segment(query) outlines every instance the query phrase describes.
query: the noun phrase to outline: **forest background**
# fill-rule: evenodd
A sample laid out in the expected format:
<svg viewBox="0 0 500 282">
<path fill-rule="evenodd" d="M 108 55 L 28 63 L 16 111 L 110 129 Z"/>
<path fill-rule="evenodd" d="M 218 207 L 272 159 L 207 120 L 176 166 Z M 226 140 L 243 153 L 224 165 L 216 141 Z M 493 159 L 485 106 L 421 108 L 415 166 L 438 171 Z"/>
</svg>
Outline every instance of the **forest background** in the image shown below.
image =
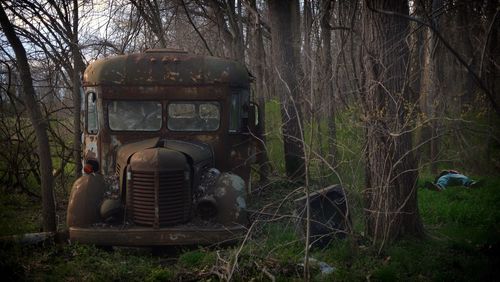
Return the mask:
<svg viewBox="0 0 500 282">
<path fill-rule="evenodd" d="M 255 208 L 265 207 L 279 214 L 291 214 L 291 204 L 282 200 L 296 198 L 334 183 L 340 183 L 346 192 L 353 223 L 348 238 L 312 255 L 337 266 L 336 279 L 440 279 L 494 278 L 494 263 L 498 261 L 499 213 L 496 205 L 500 166 L 500 47 L 499 1 L 418 0 L 414 1 L 255 1 L 180 0 L 172 1 L 65 1 L 49 0 L 44 1 L 4 1 L 0 6 L 2 33 L 0 40 L 0 176 L 2 205 L 1 234 L 62 230 L 65 226 L 64 213 L 72 182 L 81 172 L 81 77 L 86 66 L 96 59 L 155 48 L 176 48 L 199 54 L 230 58 L 244 63 L 255 78 L 252 97 L 260 106 L 265 125 L 261 138 L 266 150 L 258 155 L 259 165 L 255 167 L 252 200 Z M 308 274 L 309 250 L 295 234 L 292 221 L 284 217 L 258 225 L 254 238 L 242 248 L 215 250 L 201 249 L 181 254 L 175 262 L 166 262 L 137 252 L 131 259 L 127 250 L 109 254 L 87 246 L 54 246 L 35 250 L 38 256 L 28 257 L 25 249 L 14 247 L 2 253 L 2 259 L 19 251 L 19 259 L 3 259 L 2 268 L 10 270 L 12 277 L 81 276 L 69 266 L 82 265 L 90 279 L 99 279 L 111 273 L 88 268 L 90 257 L 110 263 L 117 258 L 134 265 L 131 276 L 177 280 L 188 272 L 203 278 L 214 276 L 224 279 L 258 277 L 265 279 L 284 277 L 325 279 L 317 269 Z M 453 168 L 486 182 L 484 189 L 475 191 L 451 189 L 439 195 L 420 188 L 443 168 Z M 427 263 L 414 264 L 425 250 L 437 250 L 428 261 L 440 265 L 434 272 Z M 115 275 L 127 275 L 127 270 L 113 264 Z M 457 261 L 447 261 L 450 250 L 456 255 Z"/>
</svg>

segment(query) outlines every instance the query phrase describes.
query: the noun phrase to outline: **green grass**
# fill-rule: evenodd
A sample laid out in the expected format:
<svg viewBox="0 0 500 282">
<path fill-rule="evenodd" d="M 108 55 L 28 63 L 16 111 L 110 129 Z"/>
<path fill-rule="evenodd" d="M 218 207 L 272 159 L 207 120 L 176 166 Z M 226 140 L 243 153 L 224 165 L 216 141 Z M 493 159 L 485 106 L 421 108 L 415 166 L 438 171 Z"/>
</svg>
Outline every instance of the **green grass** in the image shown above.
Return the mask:
<svg viewBox="0 0 500 282">
<path fill-rule="evenodd" d="M 0 193 L 0 236 L 4 236 L 27 233 L 38 232 L 41 230 L 42 224 L 40 215 L 41 207 L 40 203 L 34 201 L 24 194 L 10 193 Z"/>
<path fill-rule="evenodd" d="M 11 274 L 13 278 L 17 278 L 21 280 L 33 280 L 56 281 L 66 280 L 89 281 L 161 281 L 165 278 L 172 277 L 172 272 L 164 268 L 159 260 L 143 250 L 118 250 L 111 252 L 104 251 L 92 246 L 86 246 L 75 244 L 70 245 L 16 248 L 9 246 L 4 247 L 3 250 L 10 250 L 9 255 L 15 255 L 16 260 L 12 259 L 4 261 L 2 265 L 2 273 L 8 269 L 12 269 Z"/>
<path fill-rule="evenodd" d="M 332 183 L 342 183 L 346 186 L 360 188 L 363 179 L 359 177 L 363 171 L 361 150 L 363 145 L 362 126 L 358 118 L 358 114 L 356 109 L 349 109 L 339 114 L 336 118 L 336 140 L 332 140 L 328 132 L 327 121 L 320 121 L 319 128 L 315 121 L 307 120 L 303 121 L 304 138 L 310 153 L 310 173 L 313 182 L 321 184 Z M 268 153 L 269 158 L 276 173 L 283 176 L 285 173 L 283 141 L 281 128 L 282 126 L 280 110 L 281 104 L 275 100 L 267 101 L 265 108 L 266 114 L 266 137 Z M 337 164 L 333 170 L 324 163 L 330 160 L 328 154 L 331 144 L 335 144 L 337 151 Z"/>
<path fill-rule="evenodd" d="M 500 239 L 500 230 L 498 225 L 500 218 L 500 211 L 497 204 L 500 199 L 498 192 L 500 185 L 500 178 L 491 178 L 483 188 L 476 190 L 470 190 L 459 187 L 452 187 L 441 193 L 425 190 L 419 191 L 419 205 L 423 220 L 427 227 L 429 239 L 421 242 L 415 241 L 401 242 L 387 251 L 393 258 L 394 263 L 405 275 L 414 275 L 421 274 L 434 280 L 459 281 L 472 281 L 489 280 L 493 278 L 493 274 L 499 272 L 495 268 L 495 263 L 499 263 L 498 250 Z M 415 269 L 411 269 L 410 265 L 414 264 L 418 257 L 425 257 L 420 260 Z"/>
<path fill-rule="evenodd" d="M 490 177 L 483 188 L 472 190 L 455 187 L 441 193 L 419 188 L 418 195 L 420 212 L 426 228 L 426 237 L 422 239 L 405 238 L 380 252 L 372 246 L 369 240 L 358 233 L 344 240 L 335 241 L 326 249 L 312 251 L 311 256 L 336 268 L 332 274 L 324 276 L 314 264 L 312 270 L 313 280 L 320 281 L 423 281 L 493 281 L 499 274 L 500 212 L 496 205 L 500 200 L 500 177 Z M 50 281 L 69 280 L 101 281 L 105 280 L 148 281 L 159 281 L 188 279 L 219 280 L 218 276 L 211 272 L 225 272 L 232 263 L 239 246 L 200 248 L 183 251 L 175 255 L 170 254 L 155 256 L 147 249 L 135 249 L 119 248 L 109 252 L 90 246 L 73 244 L 68 245 L 25 247 L 14 245 L 4 246 L 0 255 L 2 272 L 17 280 L 46 280 Z M 295 223 L 289 219 L 255 226 L 255 232 L 245 245 L 239 254 L 238 267 L 233 277 L 239 281 L 269 279 L 262 271 L 263 267 L 279 281 L 300 280 L 302 273 L 301 263 L 304 255 L 304 245 L 295 232 Z M 3 204 L 4 210 L 12 208 Z M 13 228 L 5 225 L 1 228 Z"/>
<path fill-rule="evenodd" d="M 362 150 L 363 132 L 355 109 L 342 112 L 337 119 L 337 143 L 339 162 L 334 174 L 316 158 L 311 161 L 312 190 L 321 188 L 328 184 L 340 182 L 346 188 L 353 218 L 355 234 L 344 240 L 334 242 L 324 250 L 312 250 L 311 256 L 336 268 L 330 276 L 321 274 L 318 267 L 313 264 L 312 275 L 314 281 L 491 281 L 499 278 L 500 216 L 500 177 L 486 170 L 489 175 L 472 175 L 474 179 L 484 178 L 485 186 L 474 191 L 454 186 L 440 193 L 424 189 L 418 189 L 419 210 L 426 229 L 426 235 L 424 239 L 406 238 L 379 252 L 363 234 L 362 202 L 363 174 L 364 165 Z M 239 257 L 233 278 L 237 281 L 270 280 L 264 270 L 273 275 L 277 281 L 300 281 L 302 273 L 301 263 L 304 256 L 304 244 L 296 233 L 294 220 L 288 218 L 254 226 L 254 232 L 239 253 L 239 246 L 200 248 L 185 250 L 177 254 L 152 255 L 149 249 L 116 248 L 111 253 L 92 246 L 76 245 L 53 245 L 26 247 L 15 245 L 0 246 L 0 270 L 7 280 L 41 280 L 55 281 L 66 280 L 103 281 L 110 280 L 140 281 L 219 280 L 221 275 L 227 275 L 237 252 Z M 276 171 L 272 179 L 273 183 L 257 197 L 249 201 L 254 209 L 268 204 L 275 208 L 280 207 L 279 213 L 290 215 L 293 209 L 293 199 L 299 197 L 301 193 L 289 194 L 298 187 L 285 179 L 279 103 L 272 101 L 266 104 L 267 139 L 270 158 Z M 40 215 L 41 205 L 22 195 L 5 193 L 0 196 L 0 235 L 40 231 Z M 320 124 L 321 131 L 310 134 L 311 123 L 305 122 L 306 139 L 316 152 L 327 152 L 330 142 L 325 121 Z M 452 167 L 468 173 L 482 171 L 469 167 L 460 157 L 461 152 L 456 152 L 451 161 L 440 164 L 444 168 Z M 423 165 L 418 182 L 419 187 L 433 178 L 427 167 Z M 442 139 L 447 152 L 458 151 L 458 147 L 453 147 L 453 135 Z M 478 136 L 459 140 L 463 143 L 481 143 Z M 483 167 L 489 163 L 478 152 L 474 163 L 485 161 Z M 60 201 L 65 193 L 63 187 L 58 187 Z M 471 147 L 480 151 L 483 144 Z"/>
<path fill-rule="evenodd" d="M 208 250 L 202 249 L 198 249 L 200 250 L 188 251 L 181 254 L 178 259 L 178 266 L 188 269 L 198 269 L 211 265 L 215 264 L 216 260 L 216 256 L 215 253 Z"/>
<path fill-rule="evenodd" d="M 424 239 L 406 238 L 396 243 L 379 253 L 374 249 L 370 247 L 369 242 L 364 242 L 358 238 L 337 242 L 328 249 L 312 254 L 318 258 L 338 268 L 330 278 L 336 281 L 357 281 L 366 280 L 368 276 L 371 281 L 491 281 L 496 279 L 500 273 L 498 269 L 500 250 L 500 210 L 497 204 L 500 200 L 500 178 L 489 178 L 483 189 L 469 190 L 457 186 L 440 193 L 424 189 L 419 190 L 419 206 L 422 218 L 425 225 L 427 234 Z"/>
<path fill-rule="evenodd" d="M 273 100 L 266 103 L 265 108 L 265 114 L 266 139 L 268 152 L 268 156 L 273 168 L 279 173 L 284 174 L 285 171 L 283 150 L 283 143 L 281 127 L 282 126 L 280 112 L 280 105 L 277 101 Z"/>
</svg>

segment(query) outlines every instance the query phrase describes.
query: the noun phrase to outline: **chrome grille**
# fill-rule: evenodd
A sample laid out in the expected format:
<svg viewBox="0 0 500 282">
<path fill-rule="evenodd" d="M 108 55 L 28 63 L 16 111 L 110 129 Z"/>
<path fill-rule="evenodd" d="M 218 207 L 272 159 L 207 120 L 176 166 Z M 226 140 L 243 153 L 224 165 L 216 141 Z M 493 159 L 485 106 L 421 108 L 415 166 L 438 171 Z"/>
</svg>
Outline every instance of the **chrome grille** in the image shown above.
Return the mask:
<svg viewBox="0 0 500 282">
<path fill-rule="evenodd" d="M 189 219 L 191 204 L 191 198 L 189 186 L 184 177 L 184 171 L 179 170 L 177 171 L 150 172 L 140 171 L 132 171 L 131 188 L 132 193 L 131 198 L 131 207 L 134 223 L 157 227 L 167 226 L 185 222 Z M 157 212 L 155 207 L 158 207 Z"/>
</svg>

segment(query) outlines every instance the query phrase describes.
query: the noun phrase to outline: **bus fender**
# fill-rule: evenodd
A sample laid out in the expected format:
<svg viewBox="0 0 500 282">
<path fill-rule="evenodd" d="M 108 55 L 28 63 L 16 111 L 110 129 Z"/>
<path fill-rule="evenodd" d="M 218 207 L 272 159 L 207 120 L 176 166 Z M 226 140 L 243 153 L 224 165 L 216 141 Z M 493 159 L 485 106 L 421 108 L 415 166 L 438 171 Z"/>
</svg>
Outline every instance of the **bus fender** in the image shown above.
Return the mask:
<svg viewBox="0 0 500 282">
<path fill-rule="evenodd" d="M 77 179 L 74 183 L 72 188 L 68 205 L 67 216 L 67 223 L 68 227 L 86 227 L 90 225 L 101 221 L 100 213 L 99 209 L 106 189 L 104 178 L 101 174 L 86 174 Z"/>
</svg>

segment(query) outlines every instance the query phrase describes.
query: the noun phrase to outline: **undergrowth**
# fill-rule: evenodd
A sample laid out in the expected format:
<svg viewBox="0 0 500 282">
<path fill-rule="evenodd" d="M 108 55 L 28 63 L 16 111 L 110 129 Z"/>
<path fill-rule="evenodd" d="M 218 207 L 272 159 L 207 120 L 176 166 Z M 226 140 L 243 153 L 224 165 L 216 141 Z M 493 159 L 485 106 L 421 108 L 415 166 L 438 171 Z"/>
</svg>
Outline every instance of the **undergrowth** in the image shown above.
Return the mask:
<svg viewBox="0 0 500 282">
<path fill-rule="evenodd" d="M 490 175 L 471 175 L 475 179 L 484 179 L 484 187 L 474 190 L 452 187 L 442 192 L 435 192 L 423 188 L 425 181 L 432 181 L 434 176 L 428 172 L 428 164 L 421 165 L 418 194 L 419 210 L 426 232 L 425 238 L 405 238 L 380 251 L 363 235 L 362 199 L 363 177 L 362 126 L 354 126 L 356 113 L 347 111 L 338 116 L 337 139 L 339 162 L 334 175 L 319 162 L 313 162 L 311 190 L 320 189 L 331 183 L 339 183 L 344 186 L 351 209 L 354 231 L 347 239 L 334 241 L 324 249 L 313 249 L 310 256 L 318 262 L 326 263 L 335 269 L 331 274 L 323 274 L 318 264 L 311 262 L 313 281 L 491 281 L 499 275 L 500 212 L 498 206 L 500 199 L 500 178 L 486 170 Z M 289 281 L 302 280 L 304 251 L 304 244 L 298 232 L 293 215 L 294 200 L 304 194 L 300 187 L 284 179 L 283 147 L 280 133 L 279 106 L 278 102 L 268 102 L 266 106 L 267 127 L 274 129 L 268 132 L 267 139 L 270 159 L 274 169 L 270 184 L 257 191 L 249 200 L 250 208 L 270 213 L 280 219 L 269 221 L 262 219 L 252 228 L 252 233 L 241 249 L 239 244 L 228 246 L 195 246 L 166 253 L 144 248 L 115 248 L 111 251 L 92 246 L 73 244 L 32 246 L 26 247 L 14 244 L 3 244 L 0 251 L 0 270 L 3 280 L 94 281 L 149 281 L 224 280 L 233 272 L 231 278 L 238 281 L 263 280 Z M 40 202 L 15 193 L 0 193 L 0 236 L 40 231 Z M 330 141 L 324 134 L 321 139 L 311 143 L 318 152 L 327 152 Z M 463 161 L 456 161 L 462 157 L 457 155 L 450 161 L 442 164 L 442 168 L 467 168 Z M 64 201 L 60 201 L 60 217 L 59 222 L 64 225 Z M 67 188 L 57 190 L 59 199 L 67 196 Z M 451 144 L 452 137 L 443 138 L 443 145 Z M 320 124 L 319 128 L 326 132 L 326 124 Z M 452 147 L 448 151 L 458 150 Z"/>
<path fill-rule="evenodd" d="M 322 274 L 319 267 L 313 263 L 313 280 L 324 281 L 491 281 L 498 277 L 500 229 L 498 225 L 500 214 L 497 204 L 500 200 L 500 178 L 485 178 L 485 186 L 475 191 L 454 186 L 441 193 L 419 188 L 419 208 L 426 230 L 426 238 L 406 238 L 379 252 L 361 232 L 357 232 L 343 240 L 334 241 L 324 249 L 313 249 L 310 256 L 335 268 L 332 274 Z M 115 248 L 110 251 L 91 246 L 75 244 L 48 245 L 25 247 L 14 244 L 3 244 L 0 256 L 0 270 L 8 280 L 39 280 L 56 281 L 65 280 L 102 281 L 106 280 L 125 281 L 219 280 L 226 278 L 240 245 L 222 247 L 218 246 L 203 247 L 199 246 L 178 250 L 174 253 L 156 253 L 147 248 Z M 269 280 L 271 276 L 278 281 L 301 280 L 304 251 L 303 242 L 297 234 L 293 220 L 284 219 L 277 221 L 261 223 L 238 254 L 238 261 L 232 278 L 241 281 L 256 280 Z M 13 195 L 5 196 L 1 197 L 2 205 L 1 234 L 39 231 L 29 224 L 34 219 L 30 217 L 20 217 L 7 211 L 17 208 L 27 214 L 33 214 L 34 210 L 25 199 Z M 16 227 L 8 221 L 22 223 Z"/>
</svg>

